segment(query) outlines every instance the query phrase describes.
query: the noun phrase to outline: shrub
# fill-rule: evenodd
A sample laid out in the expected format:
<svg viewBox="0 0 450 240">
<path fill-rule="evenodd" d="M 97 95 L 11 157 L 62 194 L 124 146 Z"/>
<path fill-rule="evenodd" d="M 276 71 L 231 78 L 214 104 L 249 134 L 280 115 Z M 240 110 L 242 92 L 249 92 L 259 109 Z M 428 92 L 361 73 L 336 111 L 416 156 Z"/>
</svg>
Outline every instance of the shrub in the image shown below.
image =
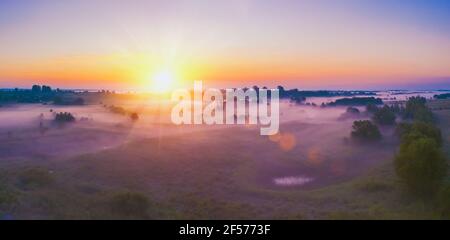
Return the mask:
<svg viewBox="0 0 450 240">
<path fill-rule="evenodd" d="M 360 112 L 358 108 L 352 107 L 348 107 L 346 111 L 347 113 L 354 114 L 359 114 Z"/>
<path fill-rule="evenodd" d="M 48 185 L 54 181 L 54 179 L 50 172 L 48 170 L 41 168 L 31 168 L 24 170 L 19 176 L 19 183 L 22 187 L 27 188 L 33 188 L 40 187 Z"/>
<path fill-rule="evenodd" d="M 447 169 L 447 165 L 445 157 L 439 148 L 435 140 L 431 138 L 422 137 L 410 142 L 405 142 L 401 144 L 399 152 L 395 158 L 394 162 L 397 175 L 402 179 L 408 191 L 419 196 L 425 197 L 435 193 L 439 188 L 446 175 Z"/>
<path fill-rule="evenodd" d="M 76 120 L 74 116 L 71 113 L 67 112 L 60 112 L 55 115 L 55 122 L 62 123 L 70 122 L 74 122 Z"/>
<path fill-rule="evenodd" d="M 2 174 L 0 174 L 0 219 L 2 219 L 1 214 L 2 210 L 8 209 L 8 208 L 13 206 L 14 205 L 18 202 L 17 192 L 12 188 L 9 186 L 7 177 Z"/>
<path fill-rule="evenodd" d="M 447 184 L 441 189 L 438 195 L 438 204 L 439 212 L 442 218 L 446 219 L 450 219 L 450 184 Z"/>
<path fill-rule="evenodd" d="M 113 213 L 118 214 L 121 216 L 133 218 L 143 218 L 147 217 L 147 215 L 150 205 L 150 203 L 146 195 L 142 194 L 143 193 L 128 191 L 120 192 L 113 195 L 110 204 Z"/>
<path fill-rule="evenodd" d="M 17 203 L 18 200 L 17 195 L 15 192 L 11 191 L 0 185 L 0 208 L 6 208 L 13 205 Z"/>
<path fill-rule="evenodd" d="M 373 119 L 374 122 L 381 125 L 392 125 L 395 123 L 396 117 L 395 113 L 393 112 L 389 106 L 385 105 L 383 107 L 374 112 Z"/>
<path fill-rule="evenodd" d="M 132 121 L 136 121 L 139 120 L 139 115 L 138 114 L 134 112 L 135 113 L 130 114 L 130 117 Z"/>
<path fill-rule="evenodd" d="M 381 134 L 377 126 L 372 123 L 371 121 L 367 120 L 362 120 L 360 121 L 354 121 L 353 126 L 352 125 L 353 131 L 351 132 L 351 136 L 358 139 L 363 140 L 367 140 L 372 141 L 381 139 Z"/>
<path fill-rule="evenodd" d="M 113 113 L 122 115 L 126 115 L 127 113 L 127 112 L 123 107 L 117 106 L 113 106 L 113 105 L 109 107 L 109 110 Z"/>
<path fill-rule="evenodd" d="M 370 192 L 370 193 L 386 191 L 391 189 L 391 187 L 388 183 L 380 181 L 373 179 L 367 179 L 356 184 L 356 187 L 360 190 L 366 192 Z"/>
</svg>

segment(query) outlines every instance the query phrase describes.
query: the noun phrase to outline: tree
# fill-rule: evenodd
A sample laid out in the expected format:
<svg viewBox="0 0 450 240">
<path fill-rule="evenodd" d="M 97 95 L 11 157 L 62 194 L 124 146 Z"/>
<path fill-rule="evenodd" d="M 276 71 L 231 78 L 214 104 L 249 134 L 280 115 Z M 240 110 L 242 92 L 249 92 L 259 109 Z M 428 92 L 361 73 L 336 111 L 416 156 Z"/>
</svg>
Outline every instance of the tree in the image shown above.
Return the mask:
<svg viewBox="0 0 450 240">
<path fill-rule="evenodd" d="M 410 142 L 403 142 L 400 147 L 400 150 L 394 161 L 396 173 L 404 183 L 406 187 L 411 193 L 424 197 L 429 196 L 437 191 L 441 185 L 446 175 L 447 169 L 447 163 L 445 157 L 439 148 L 438 145 L 434 139 L 426 137 L 422 137 Z"/>
<path fill-rule="evenodd" d="M 291 102 L 298 104 L 300 104 L 306 100 L 306 98 L 302 96 L 292 96 L 290 99 Z"/>
<path fill-rule="evenodd" d="M 446 93 L 444 94 L 434 95 L 434 98 L 439 99 L 449 99 L 450 97 L 450 93 Z"/>
<path fill-rule="evenodd" d="M 127 110 L 122 107 L 118 106 L 111 105 L 109 108 L 110 111 L 116 114 L 125 115 L 127 114 Z"/>
<path fill-rule="evenodd" d="M 56 105 L 63 105 L 64 102 L 61 96 L 55 96 L 53 99 L 53 103 Z"/>
<path fill-rule="evenodd" d="M 40 85 L 33 85 L 31 90 L 32 90 L 33 93 L 41 93 L 42 90 Z"/>
<path fill-rule="evenodd" d="M 417 121 L 428 122 L 432 122 L 433 120 L 433 115 L 431 111 L 426 105 L 426 99 L 418 96 L 419 97 L 413 97 L 409 98 L 407 102 L 404 110 L 403 117 L 407 119 L 413 119 Z"/>
<path fill-rule="evenodd" d="M 76 120 L 74 116 L 71 113 L 67 112 L 60 112 L 55 115 L 55 122 L 62 123 L 70 122 L 74 122 Z"/>
<path fill-rule="evenodd" d="M 354 114 L 359 114 L 360 112 L 358 108 L 352 107 L 348 107 L 346 111 L 347 113 Z"/>
<path fill-rule="evenodd" d="M 399 114 L 403 112 L 401 111 L 405 110 L 398 104 L 393 104 L 395 105 L 390 106 L 390 108 L 395 114 Z"/>
<path fill-rule="evenodd" d="M 42 88 L 42 92 L 45 93 L 51 93 L 52 91 L 51 87 L 49 86 L 43 85 Z"/>
<path fill-rule="evenodd" d="M 408 144 L 415 140 L 419 138 L 428 137 L 426 138 L 431 138 L 437 143 L 438 147 L 441 147 L 443 142 L 442 135 L 440 129 L 429 123 L 420 122 L 416 122 L 412 124 L 408 123 L 401 123 L 397 125 L 396 131 L 398 135 L 402 140 L 402 142 Z"/>
<path fill-rule="evenodd" d="M 397 136 L 401 138 L 407 134 L 412 130 L 412 125 L 414 124 L 403 122 L 401 122 L 397 124 L 396 128 L 396 132 Z"/>
<path fill-rule="evenodd" d="M 427 107 L 426 106 L 418 108 L 417 108 L 413 114 L 413 118 L 415 121 L 428 122 L 433 122 L 433 114 L 431 110 Z"/>
<path fill-rule="evenodd" d="M 381 108 L 380 108 L 376 111 L 375 112 L 372 118 L 373 118 L 373 121 L 381 125 L 392 125 L 395 123 L 396 117 L 395 113 L 393 112 L 389 106 L 385 105 Z"/>
<path fill-rule="evenodd" d="M 371 121 L 367 120 L 362 120 L 358 121 L 354 121 L 353 126 L 352 125 L 353 130 L 351 133 L 352 137 L 357 139 L 369 141 L 373 141 L 381 139 L 381 134 L 377 126 L 372 123 Z"/>
<path fill-rule="evenodd" d="M 280 86 L 277 86 L 278 91 L 279 89 L 279 96 L 282 98 L 286 97 L 285 96 L 285 90 L 283 86 L 279 85 Z"/>
<path fill-rule="evenodd" d="M 374 112 L 378 111 L 378 109 L 377 105 L 373 104 L 368 104 L 366 107 L 366 111 L 370 113 L 376 113 Z"/>
<path fill-rule="evenodd" d="M 351 98 L 344 98 L 338 99 L 333 102 L 328 103 L 328 105 L 333 106 L 360 106 L 372 104 L 376 105 L 380 105 L 384 103 L 383 102 L 382 99 L 373 97 L 353 97 Z"/>
<path fill-rule="evenodd" d="M 73 105 L 84 105 L 84 103 L 85 103 L 83 98 L 79 97 L 74 100 L 73 101 Z"/>
<path fill-rule="evenodd" d="M 130 117 L 132 121 L 136 121 L 139 120 L 139 115 L 138 114 L 134 112 L 134 113 L 131 114 Z"/>
</svg>

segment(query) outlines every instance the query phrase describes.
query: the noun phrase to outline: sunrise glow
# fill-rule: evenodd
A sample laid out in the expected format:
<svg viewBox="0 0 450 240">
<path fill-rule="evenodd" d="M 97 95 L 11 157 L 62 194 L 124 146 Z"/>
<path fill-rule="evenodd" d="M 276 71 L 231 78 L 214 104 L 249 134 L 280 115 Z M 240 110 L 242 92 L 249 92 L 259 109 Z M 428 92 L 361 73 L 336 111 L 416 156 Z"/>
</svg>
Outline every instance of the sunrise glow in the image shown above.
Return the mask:
<svg viewBox="0 0 450 240">
<path fill-rule="evenodd" d="M 310 229 L 313 236 L 326 232 L 352 235 L 355 220 L 450 220 L 450 0 L 85 0 L 0 0 L 0 221 L 21 220 L 103 220 L 102 227 L 91 226 L 102 234 L 123 232 L 126 237 L 140 229 L 147 238 L 184 239 L 287 239 L 283 235 L 299 239 Z M 105 227 L 105 220 L 152 220 L 130 231 L 115 226 Z M 314 228 L 304 224 L 304 220 L 326 220 L 326 226 Z M 336 225 L 340 230 L 327 230 L 334 224 L 327 220 L 350 220 L 348 226 Z M 301 220 L 298 224 L 272 220 Z M 367 225 L 369 234 L 378 228 Z M 48 226 L 48 233 L 55 235 L 54 229 Z M 15 236 L 26 228 L 11 232 Z"/>
<path fill-rule="evenodd" d="M 169 70 L 165 69 L 158 72 L 152 77 L 151 81 L 151 85 L 149 90 L 154 92 L 161 93 L 168 92 L 173 87 L 175 80 L 176 82 L 175 75 Z"/>
</svg>

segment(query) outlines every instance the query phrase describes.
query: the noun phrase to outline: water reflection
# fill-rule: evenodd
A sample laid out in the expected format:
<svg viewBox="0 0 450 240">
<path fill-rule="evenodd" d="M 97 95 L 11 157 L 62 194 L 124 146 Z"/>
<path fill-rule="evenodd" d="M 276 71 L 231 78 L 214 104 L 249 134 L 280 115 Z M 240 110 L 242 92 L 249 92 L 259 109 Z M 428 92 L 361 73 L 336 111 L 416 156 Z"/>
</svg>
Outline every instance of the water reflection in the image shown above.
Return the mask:
<svg viewBox="0 0 450 240">
<path fill-rule="evenodd" d="M 314 180 L 315 179 L 307 177 L 301 176 L 290 176 L 288 177 L 284 177 L 276 178 L 273 180 L 275 184 L 275 185 L 282 186 L 298 186 L 306 184 Z"/>
</svg>

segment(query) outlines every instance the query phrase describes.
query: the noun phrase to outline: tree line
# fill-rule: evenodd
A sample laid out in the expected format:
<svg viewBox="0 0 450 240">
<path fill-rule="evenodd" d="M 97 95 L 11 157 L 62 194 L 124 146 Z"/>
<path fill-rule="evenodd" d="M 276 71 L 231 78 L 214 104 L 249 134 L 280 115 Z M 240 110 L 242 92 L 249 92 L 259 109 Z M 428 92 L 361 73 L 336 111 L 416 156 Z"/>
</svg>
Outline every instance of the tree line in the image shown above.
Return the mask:
<svg viewBox="0 0 450 240">
<path fill-rule="evenodd" d="M 85 103 L 84 99 L 78 96 L 76 92 L 68 90 L 62 90 L 58 88 L 56 90 L 49 86 L 45 85 L 34 85 L 29 89 L 20 89 L 16 88 L 12 90 L 4 91 L 0 91 L 0 103 L 42 103 L 46 104 L 48 103 L 52 103 L 56 105 L 84 105 Z"/>
</svg>

